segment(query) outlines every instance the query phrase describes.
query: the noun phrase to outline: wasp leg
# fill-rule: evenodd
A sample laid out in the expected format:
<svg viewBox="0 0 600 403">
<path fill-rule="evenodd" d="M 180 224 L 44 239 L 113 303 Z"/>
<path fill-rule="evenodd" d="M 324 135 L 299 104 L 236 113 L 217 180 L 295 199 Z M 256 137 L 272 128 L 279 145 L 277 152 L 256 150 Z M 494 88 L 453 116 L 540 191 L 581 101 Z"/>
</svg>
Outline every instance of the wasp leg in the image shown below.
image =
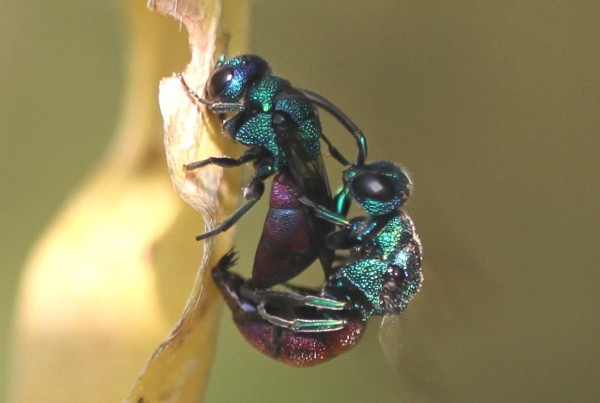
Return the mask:
<svg viewBox="0 0 600 403">
<path fill-rule="evenodd" d="M 271 300 L 277 299 L 289 306 L 306 306 L 331 310 L 341 310 L 349 308 L 347 302 L 313 294 L 317 291 L 309 288 L 298 287 L 286 285 L 289 288 L 295 291 L 274 290 L 270 289 L 264 290 L 256 290 L 254 293 L 255 298 L 262 304 L 264 304 Z"/>
<path fill-rule="evenodd" d="M 266 320 L 276 326 L 299 332 L 328 332 L 343 329 L 349 322 L 342 316 L 336 318 L 336 313 L 348 308 L 348 303 L 331 298 L 315 295 L 315 290 L 309 289 L 303 289 L 298 287 L 297 290 L 303 293 L 277 290 L 256 290 L 253 295 L 257 303 L 258 312 Z M 269 313 L 269 307 L 274 307 L 275 311 L 282 313 Z M 298 317 L 305 312 L 309 313 L 311 317 Z"/>
<path fill-rule="evenodd" d="M 322 206 L 318 205 L 311 200 L 305 196 L 299 197 L 299 201 L 308 207 L 314 210 L 316 216 L 337 225 L 347 226 L 351 223 L 345 217 Z"/>
<path fill-rule="evenodd" d="M 223 157 L 210 157 L 206 159 L 198 161 L 193 162 L 185 165 L 184 168 L 187 170 L 193 170 L 209 165 L 216 165 L 224 168 L 228 168 L 240 166 L 246 163 L 258 159 L 258 151 L 251 148 L 244 152 L 239 158 Z"/>
<path fill-rule="evenodd" d="M 327 144 L 329 154 L 342 165 L 346 166 L 350 165 L 350 163 L 347 159 L 331 142 L 322 132 L 320 138 Z"/>
<path fill-rule="evenodd" d="M 296 332 L 314 332 L 316 333 L 334 331 L 342 329 L 349 323 L 344 319 L 304 319 L 300 318 L 292 319 L 286 319 L 276 315 L 272 315 L 267 312 L 264 304 L 262 303 L 258 305 L 258 311 L 263 318 L 273 325 L 287 329 Z"/>
<path fill-rule="evenodd" d="M 319 94 L 309 90 L 303 89 L 298 89 L 309 98 L 312 103 L 324 109 L 340 122 L 350 133 L 355 139 L 357 143 L 358 152 L 356 165 L 363 165 L 367 157 L 367 144 L 366 139 L 363 133 L 353 121 L 343 112 L 331 102 Z M 341 155 L 328 141 L 326 141 L 329 146 L 329 150 L 332 156 Z M 340 160 L 339 160 L 343 165 L 348 165 Z"/>
<path fill-rule="evenodd" d="M 270 166 L 266 165 L 259 168 L 256 172 L 254 177 L 244 190 L 244 197 L 246 198 L 247 202 L 241 206 L 231 215 L 222 222 L 216 228 L 195 237 L 198 242 L 199 241 L 213 236 L 226 231 L 234 225 L 259 201 L 264 192 L 265 187 L 263 182 L 267 177 L 271 175 L 274 169 Z"/>
</svg>

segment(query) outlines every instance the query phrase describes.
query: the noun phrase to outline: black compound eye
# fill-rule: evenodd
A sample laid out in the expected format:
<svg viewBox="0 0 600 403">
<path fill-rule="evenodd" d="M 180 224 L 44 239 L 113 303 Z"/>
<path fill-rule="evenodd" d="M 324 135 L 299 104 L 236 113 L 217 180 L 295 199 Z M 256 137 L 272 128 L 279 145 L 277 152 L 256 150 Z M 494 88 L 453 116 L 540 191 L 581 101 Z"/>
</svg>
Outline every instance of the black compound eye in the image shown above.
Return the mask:
<svg viewBox="0 0 600 403">
<path fill-rule="evenodd" d="M 210 99 L 219 98 L 222 93 L 226 87 L 233 78 L 233 69 L 229 66 L 223 66 L 216 69 L 211 75 L 208 81 L 207 90 L 208 95 Z"/>
<path fill-rule="evenodd" d="M 371 199 L 382 202 L 387 202 L 392 201 L 395 197 L 395 182 L 388 176 L 369 173 L 365 173 L 356 177 L 352 182 L 352 191 L 359 197 Z"/>
</svg>

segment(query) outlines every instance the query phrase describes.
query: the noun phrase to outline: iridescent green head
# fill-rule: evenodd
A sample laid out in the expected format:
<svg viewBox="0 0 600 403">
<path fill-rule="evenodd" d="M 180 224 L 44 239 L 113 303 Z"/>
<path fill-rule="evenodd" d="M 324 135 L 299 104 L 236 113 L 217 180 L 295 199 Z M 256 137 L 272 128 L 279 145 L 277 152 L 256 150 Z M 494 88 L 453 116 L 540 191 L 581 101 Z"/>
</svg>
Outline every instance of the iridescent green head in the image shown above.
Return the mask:
<svg viewBox="0 0 600 403">
<path fill-rule="evenodd" d="M 212 102 L 237 102 L 243 97 L 247 89 L 254 83 L 266 75 L 271 74 L 271 69 L 267 62 L 259 56 L 253 55 L 241 55 L 225 60 L 220 60 L 216 65 L 207 82 L 205 90 L 206 98 Z"/>
<path fill-rule="evenodd" d="M 410 194 L 412 183 L 406 174 L 397 166 L 391 162 L 381 161 L 358 166 L 352 166 L 344 171 L 343 178 L 345 189 L 356 202 L 361 205 L 365 212 L 370 215 L 383 215 L 395 210 L 404 205 Z"/>
</svg>

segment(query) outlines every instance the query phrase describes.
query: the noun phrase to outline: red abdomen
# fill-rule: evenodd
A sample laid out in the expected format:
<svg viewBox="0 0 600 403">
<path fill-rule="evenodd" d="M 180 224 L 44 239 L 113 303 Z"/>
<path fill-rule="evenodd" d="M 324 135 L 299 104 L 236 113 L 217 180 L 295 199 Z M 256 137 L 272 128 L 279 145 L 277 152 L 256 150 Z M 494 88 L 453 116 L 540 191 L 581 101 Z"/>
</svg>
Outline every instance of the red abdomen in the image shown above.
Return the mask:
<svg viewBox="0 0 600 403">
<path fill-rule="evenodd" d="M 291 186 L 287 175 L 280 173 L 273 180 L 269 202 L 270 208 L 264 223 L 262 234 L 256 251 L 252 275 L 253 284 L 260 288 L 267 288 L 288 281 L 306 269 L 317 257 L 310 222 L 311 218 L 307 208 L 298 201 L 298 196 L 295 188 Z"/>
<path fill-rule="evenodd" d="M 342 329 L 329 332 L 308 333 L 296 332 L 278 327 L 268 323 L 248 318 L 237 317 L 234 315 L 235 322 L 242 335 L 255 348 L 263 353 L 288 365 L 295 367 L 306 367 L 318 365 L 347 351 L 356 345 L 360 340 L 366 323 L 359 321 L 351 321 Z"/>
</svg>

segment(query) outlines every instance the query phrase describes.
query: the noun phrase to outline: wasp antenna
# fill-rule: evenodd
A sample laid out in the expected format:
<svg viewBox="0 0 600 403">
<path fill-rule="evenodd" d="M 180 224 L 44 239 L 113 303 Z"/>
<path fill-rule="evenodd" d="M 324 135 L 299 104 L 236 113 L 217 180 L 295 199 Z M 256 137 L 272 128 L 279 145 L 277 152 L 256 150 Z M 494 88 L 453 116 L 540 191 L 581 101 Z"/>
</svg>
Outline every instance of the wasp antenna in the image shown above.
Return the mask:
<svg viewBox="0 0 600 403">
<path fill-rule="evenodd" d="M 208 106 L 209 106 L 213 105 L 208 101 L 204 99 L 195 91 L 189 86 L 184 77 L 182 73 L 177 73 L 176 75 L 179 79 L 182 85 L 189 96 L 195 101 Z"/>
</svg>

